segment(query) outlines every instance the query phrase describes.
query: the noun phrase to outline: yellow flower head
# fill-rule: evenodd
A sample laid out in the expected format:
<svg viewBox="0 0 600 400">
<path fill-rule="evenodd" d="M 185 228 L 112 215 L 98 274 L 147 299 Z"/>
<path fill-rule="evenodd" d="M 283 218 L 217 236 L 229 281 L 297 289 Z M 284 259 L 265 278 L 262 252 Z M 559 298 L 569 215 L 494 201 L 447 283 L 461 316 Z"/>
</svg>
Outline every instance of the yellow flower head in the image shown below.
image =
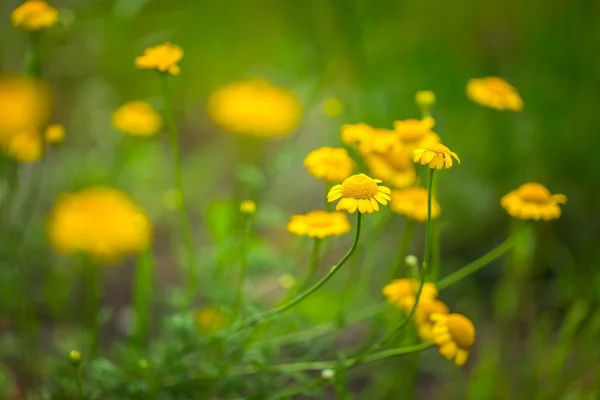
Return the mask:
<svg viewBox="0 0 600 400">
<path fill-rule="evenodd" d="M 39 160 L 43 154 L 43 142 L 38 132 L 34 130 L 27 130 L 14 135 L 13 135 L 8 144 L 7 149 L 8 155 L 19 162 L 24 163 L 33 163 Z"/>
<path fill-rule="evenodd" d="M 254 201 L 250 200 L 245 200 L 241 202 L 240 207 L 240 211 L 245 214 L 251 214 L 255 212 L 256 210 L 256 205 Z"/>
<path fill-rule="evenodd" d="M 415 315 L 415 320 L 421 341 L 429 341 L 433 340 L 433 335 L 432 333 L 434 322 L 431 318 L 432 315 L 437 314 L 449 314 L 450 312 L 446 304 L 439 300 L 435 299 L 424 299 L 418 303 Z"/>
<path fill-rule="evenodd" d="M 382 291 L 388 302 L 398 307 L 409 314 L 416 300 L 416 296 L 420 283 L 413 279 L 408 279 L 407 278 L 394 280 L 385 286 Z M 419 302 L 427 300 L 432 300 L 437 297 L 438 291 L 434 284 L 426 281 L 423 286 L 420 297 Z"/>
<path fill-rule="evenodd" d="M 11 20 L 14 26 L 20 28 L 30 31 L 36 31 L 54 26 L 58 19 L 58 10 L 50 5 L 46 1 L 40 0 L 27 0 L 13 11 L 11 15 Z"/>
<path fill-rule="evenodd" d="M 121 132 L 137 136 L 152 136 L 160 131 L 162 124 L 162 119 L 159 113 L 148 103 L 144 101 L 131 101 L 118 108 L 113 114 L 113 124 L 115 128 Z"/>
<path fill-rule="evenodd" d="M 439 314 L 434 314 L 430 317 L 434 324 L 431 332 L 433 341 L 438 345 L 440 352 L 446 359 L 453 360 L 456 365 L 460 367 L 466 363 L 468 359 L 470 350 L 474 343 L 476 334 L 474 325 L 469 319 L 462 315 L 454 313 L 452 314 Z"/>
<path fill-rule="evenodd" d="M 393 187 L 402 188 L 414 184 L 416 177 L 416 172 L 409 155 L 399 146 L 394 146 L 385 153 L 373 153 L 365 156 L 366 163 L 373 176 L 386 182 L 389 182 Z"/>
<path fill-rule="evenodd" d="M 426 144 L 421 147 L 413 151 L 413 162 L 425 165 L 429 164 L 429 168 L 434 169 L 446 169 L 451 168 L 453 164 L 452 157 L 454 157 L 460 165 L 460 160 L 455 152 L 450 151 L 448 147 L 440 143 L 434 143 L 430 144 Z"/>
<path fill-rule="evenodd" d="M 330 98 L 325 99 L 322 105 L 322 109 L 325 115 L 331 118 L 335 118 L 341 115 L 344 110 L 344 106 L 342 102 L 337 98 L 333 97 L 328 97 Z"/>
<path fill-rule="evenodd" d="M 439 142 L 439 137 L 431 130 L 435 124 L 435 120 L 431 117 L 428 116 L 420 120 L 418 119 L 409 119 L 394 122 L 394 128 L 397 138 L 405 149 L 410 154 L 415 149 L 429 143 Z"/>
<path fill-rule="evenodd" d="M 339 212 L 328 212 L 320 210 L 315 210 L 302 215 L 296 215 L 292 216 L 290 221 L 287 226 L 288 231 L 300 236 L 307 236 L 320 239 L 331 236 L 340 236 L 350 231 L 351 227 L 346 214 Z"/>
<path fill-rule="evenodd" d="M 275 86 L 263 79 L 256 79 L 247 81 L 235 82 L 220 88 L 211 94 L 208 104 L 208 112 L 214 123 L 229 133 L 267 138 L 285 136 L 291 133 L 297 128 L 302 116 L 302 107 L 294 93 L 286 88 Z"/>
<path fill-rule="evenodd" d="M 155 69 L 162 73 L 167 72 L 172 75 L 179 75 L 180 69 L 178 63 L 182 58 L 184 54 L 182 48 L 167 41 L 166 43 L 152 47 L 146 49 L 143 54 L 135 59 L 135 63 L 138 68 L 145 69 Z"/>
<path fill-rule="evenodd" d="M 421 108 L 429 109 L 435 104 L 436 98 L 435 94 L 433 91 L 427 90 L 421 90 L 423 91 L 418 91 L 415 96 L 415 101 L 417 105 Z"/>
<path fill-rule="evenodd" d="M 342 148 L 321 147 L 310 152 L 304 160 L 304 164 L 310 174 L 317 179 L 322 179 L 329 182 L 338 182 L 342 181 L 351 175 L 354 164 L 353 160 L 349 156 L 346 150 Z"/>
<path fill-rule="evenodd" d="M 428 211 L 427 198 L 428 194 L 427 189 L 415 187 L 405 189 L 392 191 L 391 196 L 391 202 L 390 206 L 393 211 L 408 218 L 421 222 L 426 222 Z M 431 218 L 434 219 L 439 217 L 441 213 L 441 209 L 434 196 L 432 196 L 431 209 Z"/>
<path fill-rule="evenodd" d="M 343 183 L 332 187 L 327 196 L 328 202 L 332 202 L 340 198 L 342 198 L 336 206 L 336 210 L 345 210 L 352 214 L 358 209 L 360 213 L 372 213 L 379 210 L 378 202 L 384 205 L 391 199 L 389 195 L 392 191 L 384 186 L 378 186 L 382 181 L 378 179 L 373 179 L 364 174 L 358 174 L 345 179 Z"/>
<path fill-rule="evenodd" d="M 138 254 L 150 245 L 152 232 L 150 222 L 144 211 L 137 206 L 128 195 L 116 189 L 103 187 L 94 187 L 75 193 L 63 194 L 58 200 L 50 216 L 48 228 L 48 234 L 51 241 L 56 250 L 63 253 L 84 253 L 105 262 L 112 262 L 127 254 Z"/>
<path fill-rule="evenodd" d="M 347 145 L 352 146 L 357 148 L 361 154 L 366 155 L 375 152 L 385 152 L 395 145 L 397 141 L 396 136 L 393 131 L 385 129 L 374 128 L 364 123 L 359 123 L 355 124 L 346 124 L 341 127 L 341 140 Z"/>
<path fill-rule="evenodd" d="M 471 79 L 467 85 L 467 94 L 470 99 L 481 105 L 499 110 L 506 110 L 521 111 L 523 107 L 522 99 L 516 89 L 503 79 L 498 77 L 488 77 L 479 79 Z"/>
<path fill-rule="evenodd" d="M 213 334 L 224 328 L 227 323 L 227 316 L 215 308 L 210 307 L 206 307 L 196 312 L 196 321 L 198 328 L 202 333 L 209 334 Z"/>
<path fill-rule="evenodd" d="M 46 142 L 56 144 L 54 143 L 59 143 L 63 141 L 65 136 L 65 127 L 61 124 L 50 124 L 46 129 L 44 134 Z"/>
<path fill-rule="evenodd" d="M 549 220 L 558 219 L 561 215 L 561 210 L 558 204 L 563 204 L 567 202 L 567 197 L 562 194 L 556 194 L 552 195 L 547 188 L 538 183 L 527 183 L 504 196 L 501 200 L 501 204 L 512 217 L 526 220 L 530 219 L 537 220 Z"/>
</svg>

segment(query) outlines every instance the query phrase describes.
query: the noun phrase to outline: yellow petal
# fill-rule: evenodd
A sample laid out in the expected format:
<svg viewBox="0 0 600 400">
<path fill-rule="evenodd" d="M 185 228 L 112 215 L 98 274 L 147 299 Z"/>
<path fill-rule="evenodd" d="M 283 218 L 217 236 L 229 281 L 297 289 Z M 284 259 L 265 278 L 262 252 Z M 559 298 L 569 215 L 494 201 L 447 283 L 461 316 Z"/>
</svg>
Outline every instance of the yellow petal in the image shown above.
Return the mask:
<svg viewBox="0 0 600 400">
<path fill-rule="evenodd" d="M 467 362 L 469 354 L 470 353 L 464 350 L 458 350 L 456 355 L 455 358 L 455 364 L 460 367 L 461 366 L 462 366 Z"/>
<path fill-rule="evenodd" d="M 431 162 L 436 156 L 436 153 L 432 151 L 426 151 L 423 155 L 421 159 L 421 162 L 424 164 Z"/>
<path fill-rule="evenodd" d="M 444 165 L 444 158 L 445 158 L 443 154 L 439 154 L 436 159 L 436 168 L 439 169 L 443 169 Z"/>
<path fill-rule="evenodd" d="M 379 205 L 376 200 L 372 198 L 371 200 L 370 198 L 370 202 L 372 207 L 375 211 L 379 211 Z"/>
</svg>

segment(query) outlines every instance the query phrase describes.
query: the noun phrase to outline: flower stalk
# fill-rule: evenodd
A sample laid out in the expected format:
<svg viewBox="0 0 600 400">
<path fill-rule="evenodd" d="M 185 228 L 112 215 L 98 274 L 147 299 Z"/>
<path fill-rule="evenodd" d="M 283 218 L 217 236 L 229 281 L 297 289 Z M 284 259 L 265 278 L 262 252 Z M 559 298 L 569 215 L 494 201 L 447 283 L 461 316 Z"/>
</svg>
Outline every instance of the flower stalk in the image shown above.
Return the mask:
<svg viewBox="0 0 600 400">
<path fill-rule="evenodd" d="M 414 232 L 415 222 L 411 219 L 407 218 L 405 222 L 404 229 L 399 246 L 397 254 L 391 266 L 390 281 L 402 275 L 403 270 L 405 265 L 405 258 Z"/>
<path fill-rule="evenodd" d="M 154 272 L 154 259 L 151 247 L 138 256 L 134 281 L 134 310 L 135 314 L 134 337 L 139 346 L 144 346 L 147 342 L 147 337 L 149 326 L 149 318 L 153 284 Z"/>
<path fill-rule="evenodd" d="M 239 315 L 241 308 L 243 296 L 243 289 L 246 278 L 247 265 L 249 242 L 252 231 L 252 213 L 243 213 L 245 226 L 241 243 L 240 254 L 241 260 L 237 285 L 236 294 L 233 310 L 233 321 Z"/>
</svg>

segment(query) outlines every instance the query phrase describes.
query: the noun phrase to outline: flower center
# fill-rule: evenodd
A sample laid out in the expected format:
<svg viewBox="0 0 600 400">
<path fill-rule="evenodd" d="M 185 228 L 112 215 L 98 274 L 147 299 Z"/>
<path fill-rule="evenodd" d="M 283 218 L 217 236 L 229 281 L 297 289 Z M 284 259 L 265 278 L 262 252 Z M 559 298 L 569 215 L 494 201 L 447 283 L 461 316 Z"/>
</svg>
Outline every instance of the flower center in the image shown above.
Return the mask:
<svg viewBox="0 0 600 400">
<path fill-rule="evenodd" d="M 341 193 L 344 198 L 365 199 L 372 199 L 379 191 L 378 187 L 374 180 L 363 174 L 355 175 L 348 178 L 343 182 L 341 189 Z"/>
<path fill-rule="evenodd" d="M 448 316 L 447 322 L 448 330 L 452 338 L 460 348 L 465 349 L 470 349 L 474 343 L 475 337 L 475 329 L 471 321 L 465 317 L 459 314 L 452 314 Z"/>
<path fill-rule="evenodd" d="M 519 190 L 519 194 L 522 200 L 529 202 L 541 204 L 546 203 L 550 200 L 551 193 L 543 186 L 539 184 L 535 183 L 528 183 L 521 186 Z"/>
</svg>

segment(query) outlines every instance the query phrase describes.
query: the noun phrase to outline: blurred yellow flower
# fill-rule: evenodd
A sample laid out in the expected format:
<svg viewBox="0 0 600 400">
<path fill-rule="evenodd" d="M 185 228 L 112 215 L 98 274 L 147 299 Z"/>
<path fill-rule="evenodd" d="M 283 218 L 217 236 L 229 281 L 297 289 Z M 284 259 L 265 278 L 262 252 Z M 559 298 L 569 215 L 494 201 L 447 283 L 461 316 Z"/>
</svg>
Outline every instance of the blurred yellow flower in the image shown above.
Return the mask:
<svg viewBox="0 0 600 400">
<path fill-rule="evenodd" d="M 184 53 L 182 48 L 169 42 L 148 48 L 144 51 L 143 55 L 136 57 L 135 64 L 138 68 L 145 69 L 155 69 L 162 73 L 167 72 L 172 75 L 179 75 L 180 69 L 178 63 L 182 58 Z"/>
<path fill-rule="evenodd" d="M 334 97 L 326 98 L 322 104 L 322 109 L 325 115 L 331 118 L 339 117 L 344 111 L 344 106 L 342 102 L 338 98 Z"/>
<path fill-rule="evenodd" d="M 382 291 L 388 302 L 409 313 L 413 307 L 416 300 L 416 296 L 420 284 L 417 280 L 404 278 L 395 280 L 384 286 Z M 438 291 L 434 284 L 429 282 L 425 282 L 421 291 L 419 302 L 427 300 L 432 300 L 437 297 Z"/>
<path fill-rule="evenodd" d="M 361 154 L 366 155 L 374 152 L 378 152 L 382 153 L 388 151 L 397 141 L 396 136 L 393 131 L 385 129 L 374 128 L 364 123 L 359 123 L 355 124 L 346 124 L 341 127 L 341 140 L 347 145 L 357 148 Z"/>
<path fill-rule="evenodd" d="M 329 182 L 341 182 L 352 174 L 354 163 L 345 149 L 341 148 L 322 147 L 310 152 L 304 160 L 304 164 L 310 174 L 317 179 L 323 179 Z"/>
<path fill-rule="evenodd" d="M 278 137 L 285 136 L 293 132 L 298 126 L 302 116 L 302 107 L 294 93 L 288 89 L 276 86 L 262 79 L 251 80 L 231 83 L 218 89 L 211 94 L 208 104 L 208 112 L 215 124 L 230 133 L 260 137 Z"/>
<path fill-rule="evenodd" d="M 392 191 L 384 186 L 378 186 L 382 181 L 378 179 L 373 179 L 364 174 L 359 174 L 348 177 L 342 184 L 336 185 L 332 187 L 327 196 L 327 201 L 332 202 L 340 198 L 342 198 L 337 205 L 335 210 L 345 210 L 352 214 L 358 209 L 360 213 L 372 213 L 379 210 L 378 202 L 384 205 L 391 199 L 389 195 Z"/>
<path fill-rule="evenodd" d="M 224 328 L 227 323 L 227 316 L 217 309 L 210 307 L 206 307 L 196 312 L 196 322 L 199 330 L 206 334 L 213 334 Z"/>
<path fill-rule="evenodd" d="M 420 120 L 418 119 L 411 119 L 396 121 L 394 123 L 394 127 L 397 137 L 401 144 L 408 154 L 411 154 L 413 150 L 426 144 L 437 142 L 439 142 L 439 137 L 431 130 L 435 124 L 435 120 L 431 117 L 427 116 Z"/>
<path fill-rule="evenodd" d="M 8 143 L 7 150 L 9 156 L 21 163 L 32 163 L 37 161 L 43 156 L 43 142 L 38 132 L 34 130 L 26 130 L 12 136 L 12 137 Z"/>
<path fill-rule="evenodd" d="M 251 214 L 255 212 L 256 210 L 256 205 L 254 201 L 250 200 L 245 200 L 241 202 L 240 207 L 240 211 L 243 213 L 247 214 Z"/>
<path fill-rule="evenodd" d="M 433 341 L 438 345 L 440 353 L 448 360 L 453 360 L 456 365 L 460 367 L 466 363 L 468 359 L 470 350 L 474 343 L 476 334 L 474 325 L 469 319 L 460 314 L 445 314 L 435 313 L 430 317 L 434 324 L 431 331 Z"/>
<path fill-rule="evenodd" d="M 428 90 L 423 90 L 417 92 L 415 96 L 415 102 L 424 113 L 428 113 L 431 109 L 435 103 L 436 99 L 435 92 Z"/>
<path fill-rule="evenodd" d="M 116 129 L 124 133 L 139 136 L 152 136 L 160 131 L 162 124 L 162 119 L 159 113 L 148 103 L 144 101 L 131 101 L 118 108 L 113 114 L 113 124 Z"/>
<path fill-rule="evenodd" d="M 54 143 L 59 143 L 63 141 L 65 136 L 65 129 L 63 125 L 55 123 L 48 126 L 46 129 L 44 134 L 46 142 L 56 144 Z"/>
<path fill-rule="evenodd" d="M 548 220 L 558 219 L 561 215 L 561 209 L 558 205 L 567 203 L 567 197 L 562 194 L 556 194 L 552 195 L 547 188 L 538 183 L 526 183 L 515 190 L 510 192 L 501 199 L 501 204 L 511 216 L 519 219 Z"/>
<path fill-rule="evenodd" d="M 413 151 L 413 162 L 425 165 L 429 164 L 429 168 L 434 169 L 443 169 L 451 168 L 453 164 L 452 157 L 456 159 L 460 165 L 460 160 L 455 152 L 450 151 L 448 147 L 440 143 L 433 143 L 429 144 L 426 144 L 421 147 Z"/>
<path fill-rule="evenodd" d="M 137 254 L 149 247 L 151 242 L 152 230 L 149 219 L 141 208 L 139 208 L 127 194 L 116 189 L 104 187 L 93 187 L 74 193 L 63 194 L 57 201 L 49 218 L 48 233 L 51 242 L 57 251 L 64 253 L 85 253 L 103 262 L 112 262 L 127 254 Z"/>
<path fill-rule="evenodd" d="M 288 231 L 297 235 L 323 239 L 330 236 L 339 236 L 350 231 L 351 227 L 346 214 L 339 212 L 328 212 L 321 210 L 315 210 L 302 215 L 296 215 L 292 216 L 290 221 L 287 226 Z"/>
<path fill-rule="evenodd" d="M 372 153 L 365 156 L 365 161 L 373 176 L 386 182 L 395 187 L 400 188 L 406 187 L 414 184 L 416 177 L 416 172 L 409 155 L 399 146 L 394 146 L 385 153 Z"/>
<path fill-rule="evenodd" d="M 434 322 L 431 318 L 432 315 L 437 314 L 449 314 L 450 311 L 446 304 L 439 300 L 435 299 L 424 299 L 418 303 L 415 313 L 415 320 L 419 335 L 422 341 L 432 341 L 434 337 L 432 333 Z"/>
<path fill-rule="evenodd" d="M 391 194 L 391 201 L 390 206 L 393 211 L 408 218 L 421 222 L 426 222 L 428 212 L 427 197 L 428 193 L 426 188 L 412 187 L 401 190 L 394 190 Z M 434 219 L 439 217 L 441 213 L 441 209 L 434 196 L 432 196 L 431 209 L 431 218 Z"/>
<path fill-rule="evenodd" d="M 471 79 L 467 85 L 467 94 L 470 99 L 484 106 L 500 110 L 506 110 L 521 111 L 523 107 L 522 99 L 516 89 L 503 79 L 498 77 L 488 77 L 479 79 Z"/>
<path fill-rule="evenodd" d="M 58 10 L 50 5 L 46 1 L 40 0 L 27 0 L 13 11 L 11 15 L 12 24 L 16 27 L 31 31 L 35 31 L 51 27 L 55 25 L 58 19 Z"/>
</svg>

